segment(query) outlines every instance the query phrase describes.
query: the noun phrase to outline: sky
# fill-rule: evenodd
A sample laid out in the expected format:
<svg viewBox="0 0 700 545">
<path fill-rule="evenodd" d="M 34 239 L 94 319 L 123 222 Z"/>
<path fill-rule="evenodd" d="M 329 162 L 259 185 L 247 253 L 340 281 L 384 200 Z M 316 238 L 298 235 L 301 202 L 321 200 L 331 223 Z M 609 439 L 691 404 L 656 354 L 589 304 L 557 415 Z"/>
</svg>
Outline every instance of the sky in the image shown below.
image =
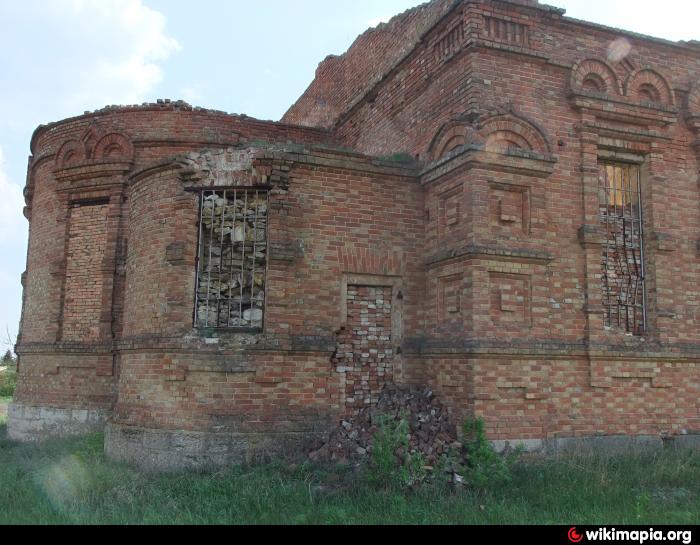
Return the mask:
<svg viewBox="0 0 700 545">
<path fill-rule="evenodd" d="M 21 304 L 20 278 L 26 264 L 27 222 L 22 215 L 24 186 L 31 134 L 37 126 L 109 105 L 154 102 L 159 98 L 182 99 L 194 105 L 277 121 L 312 81 L 318 63 L 330 54 L 342 54 L 360 33 L 421 2 L 413 0 L 268 0 L 264 2 L 245 0 L 0 0 L 0 256 L 0 349 L 7 350 L 17 333 Z M 700 2 L 694 0 L 553 0 L 546 2 L 566 9 L 568 16 L 673 40 L 700 39 Z"/>
</svg>

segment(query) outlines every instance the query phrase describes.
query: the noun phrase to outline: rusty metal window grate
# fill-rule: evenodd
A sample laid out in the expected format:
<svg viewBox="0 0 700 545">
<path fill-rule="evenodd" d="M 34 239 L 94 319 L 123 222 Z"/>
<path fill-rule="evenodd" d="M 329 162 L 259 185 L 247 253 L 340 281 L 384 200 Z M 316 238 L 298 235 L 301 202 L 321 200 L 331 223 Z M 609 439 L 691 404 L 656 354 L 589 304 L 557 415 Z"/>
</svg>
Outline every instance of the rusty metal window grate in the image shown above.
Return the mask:
<svg viewBox="0 0 700 545">
<path fill-rule="evenodd" d="M 261 329 L 263 324 L 266 295 L 265 291 L 268 256 L 268 218 L 269 202 L 267 190 L 234 188 L 223 190 L 201 190 L 200 198 L 199 242 L 197 264 L 195 326 L 202 328 L 231 329 Z"/>
<path fill-rule="evenodd" d="M 606 241 L 603 251 L 602 274 L 603 301 L 606 327 L 622 330 L 629 334 L 640 336 L 645 332 L 647 323 L 646 308 L 644 250 L 644 234 L 640 170 L 637 165 L 617 163 L 601 163 L 599 180 L 600 210 L 600 218 L 606 234 Z"/>
</svg>

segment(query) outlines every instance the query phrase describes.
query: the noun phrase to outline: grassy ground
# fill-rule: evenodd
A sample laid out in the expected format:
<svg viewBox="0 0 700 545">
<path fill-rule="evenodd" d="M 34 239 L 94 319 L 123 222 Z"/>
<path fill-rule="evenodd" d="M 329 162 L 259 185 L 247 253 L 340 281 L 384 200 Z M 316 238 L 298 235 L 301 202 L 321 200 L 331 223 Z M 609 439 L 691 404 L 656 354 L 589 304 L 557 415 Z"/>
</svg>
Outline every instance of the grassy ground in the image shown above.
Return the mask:
<svg viewBox="0 0 700 545">
<path fill-rule="evenodd" d="M 76 440 L 52 442 L 39 446 L 10 443 L 0 420 L 0 523 L 153 523 L 297 523 L 430 523 L 503 524 L 516 523 L 605 524 L 679 524 L 698 523 L 700 510 L 700 457 L 686 452 L 605 460 L 594 458 L 532 462 L 516 466 L 512 483 L 498 486 L 485 493 L 451 491 L 443 487 L 428 487 L 412 492 L 374 488 L 344 471 L 304 467 L 269 466 L 253 468 L 236 468 L 216 473 L 162 476 L 147 475 L 106 461 L 102 455 L 102 435 Z"/>
</svg>

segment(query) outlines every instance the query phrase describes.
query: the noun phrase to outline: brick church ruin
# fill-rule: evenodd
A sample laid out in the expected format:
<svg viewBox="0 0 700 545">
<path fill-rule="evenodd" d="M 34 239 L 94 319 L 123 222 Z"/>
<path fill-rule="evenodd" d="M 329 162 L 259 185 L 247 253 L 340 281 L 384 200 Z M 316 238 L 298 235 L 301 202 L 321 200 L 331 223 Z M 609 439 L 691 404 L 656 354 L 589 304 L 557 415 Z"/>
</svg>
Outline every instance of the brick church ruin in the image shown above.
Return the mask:
<svg viewBox="0 0 700 545">
<path fill-rule="evenodd" d="M 23 441 L 104 429 L 108 456 L 160 469 L 234 463 L 268 452 L 303 449 L 323 438 L 341 419 L 376 401 L 385 382 L 429 385 L 456 418 L 483 417 L 490 438 L 499 445 L 521 442 L 533 450 L 559 450 L 582 444 L 698 444 L 700 434 L 700 43 L 662 40 L 568 18 L 563 10 L 530 0 L 433 0 L 362 34 L 344 55 L 325 58 L 309 88 L 278 123 L 170 102 L 107 108 L 38 128 L 33 136 L 25 194 L 30 233 L 20 338 L 19 385 L 9 416 L 9 436 Z"/>
</svg>

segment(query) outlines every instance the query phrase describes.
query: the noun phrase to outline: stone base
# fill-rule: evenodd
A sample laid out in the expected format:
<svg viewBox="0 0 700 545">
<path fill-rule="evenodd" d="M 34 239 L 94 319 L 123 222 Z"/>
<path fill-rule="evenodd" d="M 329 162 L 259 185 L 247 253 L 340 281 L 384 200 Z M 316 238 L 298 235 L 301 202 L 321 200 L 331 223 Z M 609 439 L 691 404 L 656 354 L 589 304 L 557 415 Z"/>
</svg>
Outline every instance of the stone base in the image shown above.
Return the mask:
<svg viewBox="0 0 700 545">
<path fill-rule="evenodd" d="M 62 409 L 58 408 L 27 406 L 16 402 L 9 405 L 7 424 L 9 438 L 16 441 L 27 442 L 34 442 L 57 438 L 75 437 L 103 431 L 107 420 L 111 412 L 107 410 L 83 409 Z"/>
<path fill-rule="evenodd" d="M 683 435 L 666 438 L 659 436 L 607 436 L 564 438 L 536 439 L 501 441 L 492 441 L 495 451 L 500 452 L 519 447 L 523 448 L 525 452 L 550 456 L 568 456 L 576 454 L 593 454 L 614 456 L 619 454 L 658 451 L 665 448 L 694 449 L 700 450 L 700 435 Z"/>
<path fill-rule="evenodd" d="M 106 428 L 105 441 L 105 450 L 107 457 L 115 461 L 129 463 L 149 471 L 165 472 L 204 468 L 211 468 L 261 462 L 276 457 L 298 457 L 322 446 L 328 439 L 329 433 L 313 432 L 256 434 L 252 433 L 230 433 L 196 432 L 148 429 L 109 423 Z"/>
</svg>

